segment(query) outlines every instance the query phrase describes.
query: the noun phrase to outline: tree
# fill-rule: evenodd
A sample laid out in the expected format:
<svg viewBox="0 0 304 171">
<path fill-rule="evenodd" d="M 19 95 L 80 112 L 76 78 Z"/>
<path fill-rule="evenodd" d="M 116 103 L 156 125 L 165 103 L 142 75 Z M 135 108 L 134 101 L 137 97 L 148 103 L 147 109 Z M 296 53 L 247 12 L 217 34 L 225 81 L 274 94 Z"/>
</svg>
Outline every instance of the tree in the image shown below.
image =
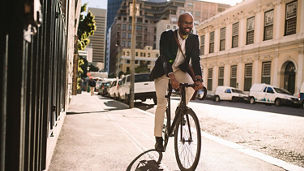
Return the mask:
<svg viewBox="0 0 304 171">
<path fill-rule="evenodd" d="M 89 37 L 93 35 L 96 30 L 96 24 L 95 17 L 89 10 L 87 13 L 87 3 L 81 7 L 81 11 L 80 15 L 78 28 L 77 33 L 78 40 L 77 41 L 77 49 L 80 50 L 84 50 L 89 43 L 90 41 Z M 87 77 L 87 71 L 88 63 L 87 59 L 83 58 L 84 57 L 79 57 L 78 60 L 77 83 L 77 87 L 78 91 L 81 87 L 80 85 L 82 80 L 83 79 Z"/>
<path fill-rule="evenodd" d="M 91 13 L 93 12 L 89 11 L 87 13 L 87 3 L 81 7 L 81 11 L 78 28 L 77 34 L 78 38 L 77 47 L 78 45 L 78 50 L 84 50 L 87 45 L 88 45 L 90 41 L 89 37 L 93 35 L 96 30 L 96 25 L 95 16 Z"/>
<path fill-rule="evenodd" d="M 135 68 L 135 73 L 145 73 L 150 72 L 149 67 L 148 69 L 148 64 L 146 63 L 140 63 L 140 65 L 139 66 Z"/>
</svg>

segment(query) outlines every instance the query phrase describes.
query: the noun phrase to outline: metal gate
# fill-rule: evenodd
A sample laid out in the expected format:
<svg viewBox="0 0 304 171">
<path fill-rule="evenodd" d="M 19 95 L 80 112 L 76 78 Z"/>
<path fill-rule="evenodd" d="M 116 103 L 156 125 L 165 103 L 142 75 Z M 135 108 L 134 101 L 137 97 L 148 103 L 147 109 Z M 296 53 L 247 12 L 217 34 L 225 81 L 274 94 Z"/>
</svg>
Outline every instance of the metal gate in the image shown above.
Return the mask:
<svg viewBox="0 0 304 171">
<path fill-rule="evenodd" d="M 66 26 L 65 13 L 66 8 L 62 8 L 69 1 L 49 0 L 22 0 L 18 1 L 8 0 L 2 0 L 0 5 L 1 17 L 3 20 L 1 24 L 0 41 L 0 55 L 1 59 L 0 64 L 0 127 L 0 171 L 35 170 L 43 170 L 46 166 L 46 149 L 47 137 L 51 134 L 53 127 L 60 116 L 60 112 L 65 110 L 66 84 L 66 53 L 66 39 L 67 35 Z M 29 7 L 33 7 L 35 2 L 40 2 L 41 6 L 40 13 L 31 8 L 29 12 L 27 11 Z M 38 19 L 33 18 L 36 14 Z"/>
</svg>

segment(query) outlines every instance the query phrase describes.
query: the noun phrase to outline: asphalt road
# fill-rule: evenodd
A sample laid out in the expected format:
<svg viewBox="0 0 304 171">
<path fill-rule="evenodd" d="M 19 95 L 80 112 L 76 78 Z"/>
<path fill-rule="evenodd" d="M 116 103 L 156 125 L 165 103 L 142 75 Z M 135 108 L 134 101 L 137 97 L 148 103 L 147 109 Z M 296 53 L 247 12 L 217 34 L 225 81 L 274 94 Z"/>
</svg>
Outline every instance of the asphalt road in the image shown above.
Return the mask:
<svg viewBox="0 0 304 171">
<path fill-rule="evenodd" d="M 237 102 L 226 102 L 228 101 L 215 102 L 211 100 L 197 100 L 190 102 L 189 106 L 194 109 L 200 119 L 203 131 L 243 146 L 282 160 L 304 167 L 304 109 L 295 107 L 285 106 L 279 106 L 260 104 L 252 104 Z M 136 106 L 151 113 L 154 113 L 155 107 L 151 101 L 147 101 L 143 103 L 137 101 Z M 173 96 L 172 105 L 173 112 L 177 105 L 179 98 Z"/>
</svg>

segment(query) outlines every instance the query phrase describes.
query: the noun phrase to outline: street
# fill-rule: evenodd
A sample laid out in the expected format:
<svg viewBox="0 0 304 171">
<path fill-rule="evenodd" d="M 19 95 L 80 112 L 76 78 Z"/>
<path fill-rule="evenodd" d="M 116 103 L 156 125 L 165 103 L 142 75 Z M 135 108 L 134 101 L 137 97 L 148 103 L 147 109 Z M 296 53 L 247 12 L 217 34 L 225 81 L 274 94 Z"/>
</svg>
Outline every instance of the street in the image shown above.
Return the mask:
<svg viewBox="0 0 304 171">
<path fill-rule="evenodd" d="M 196 112 L 199 118 L 202 130 L 202 150 L 199 164 L 197 170 L 201 171 L 206 170 L 210 171 L 225 170 L 303 170 L 303 156 L 304 152 L 303 143 L 304 142 L 302 129 L 304 122 L 304 117 L 284 115 L 217 105 L 212 105 L 199 102 L 190 102 L 189 106 Z M 73 97 L 70 108 L 67 113 L 56 147 L 49 170 L 113 170 L 118 171 L 125 170 L 135 157 L 145 151 L 154 148 L 153 126 L 154 122 L 154 118 L 153 111 L 156 109 L 148 99 L 145 103 L 136 102 L 135 106 L 142 109 L 128 109 L 126 105 L 117 101 L 97 95 L 91 97 L 87 92 Z M 178 170 L 173 149 L 173 138 L 170 138 L 167 150 L 163 155 L 160 166 L 164 170 Z M 172 112 L 179 101 L 172 99 Z"/>
<path fill-rule="evenodd" d="M 210 100 L 196 100 L 189 103 L 189 106 L 196 112 L 200 120 L 202 130 L 206 132 L 232 142 L 239 144 L 246 147 L 292 163 L 304 167 L 304 109 L 286 106 L 277 107 L 273 105 L 257 104 L 253 104 L 223 101 L 218 103 Z M 154 113 L 155 109 L 152 102 L 148 101 L 144 103 L 136 103 L 138 107 L 149 112 Z M 179 98 L 173 96 L 172 105 L 173 110 L 176 108 Z"/>
</svg>

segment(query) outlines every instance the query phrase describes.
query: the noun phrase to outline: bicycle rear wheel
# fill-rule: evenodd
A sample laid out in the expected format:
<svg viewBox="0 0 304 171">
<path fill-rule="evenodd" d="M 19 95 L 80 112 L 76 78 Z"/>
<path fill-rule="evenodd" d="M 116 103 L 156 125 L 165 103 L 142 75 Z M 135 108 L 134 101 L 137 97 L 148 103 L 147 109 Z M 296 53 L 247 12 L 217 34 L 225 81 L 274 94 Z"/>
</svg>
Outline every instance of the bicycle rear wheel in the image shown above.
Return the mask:
<svg viewBox="0 0 304 171">
<path fill-rule="evenodd" d="M 182 171 L 191 171 L 195 170 L 198 164 L 200 156 L 201 148 L 201 134 L 200 127 L 198 119 L 196 115 L 193 111 L 193 110 L 189 108 L 183 113 L 182 117 L 176 126 L 175 132 L 174 135 L 174 146 L 176 159 L 179 167 Z"/>
</svg>

